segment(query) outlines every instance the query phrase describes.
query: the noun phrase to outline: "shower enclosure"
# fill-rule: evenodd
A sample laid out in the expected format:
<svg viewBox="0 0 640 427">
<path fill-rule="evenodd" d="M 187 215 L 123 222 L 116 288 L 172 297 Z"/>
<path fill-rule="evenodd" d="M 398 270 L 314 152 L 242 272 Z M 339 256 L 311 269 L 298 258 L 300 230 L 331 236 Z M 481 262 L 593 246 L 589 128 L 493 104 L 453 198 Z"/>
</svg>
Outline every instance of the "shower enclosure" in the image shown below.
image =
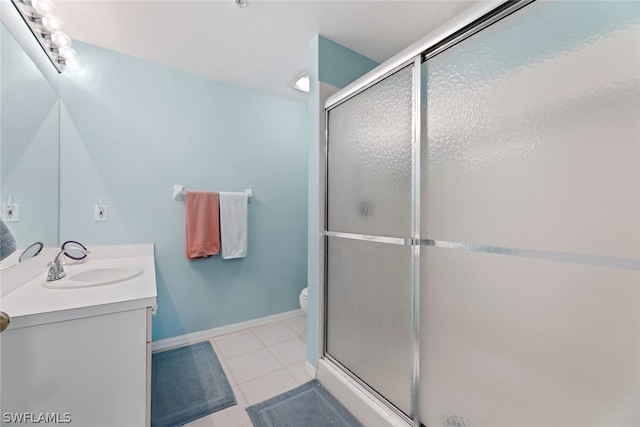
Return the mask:
<svg viewBox="0 0 640 427">
<path fill-rule="evenodd" d="M 335 95 L 327 103 L 324 356 L 412 424 L 431 426 L 640 426 L 640 2 L 508 2 L 464 28 L 431 45 L 394 68 Z"/>
</svg>

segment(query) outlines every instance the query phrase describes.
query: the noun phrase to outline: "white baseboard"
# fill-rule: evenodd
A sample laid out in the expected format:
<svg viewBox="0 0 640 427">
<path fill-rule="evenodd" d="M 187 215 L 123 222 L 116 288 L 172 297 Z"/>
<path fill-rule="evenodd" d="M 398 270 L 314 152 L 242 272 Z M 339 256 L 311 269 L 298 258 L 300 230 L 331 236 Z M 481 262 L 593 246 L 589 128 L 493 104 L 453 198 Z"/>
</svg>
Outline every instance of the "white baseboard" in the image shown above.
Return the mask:
<svg viewBox="0 0 640 427">
<path fill-rule="evenodd" d="M 286 320 L 303 315 L 305 313 L 300 309 L 290 311 L 233 324 L 211 329 L 182 335 L 152 342 L 152 351 L 158 351 L 199 341 L 249 328 L 260 326 L 273 322 Z"/>
<path fill-rule="evenodd" d="M 306 361 L 305 366 L 305 370 L 312 378 L 316 378 L 317 370 L 318 369 L 314 368 L 312 364 L 308 361 Z"/>
</svg>

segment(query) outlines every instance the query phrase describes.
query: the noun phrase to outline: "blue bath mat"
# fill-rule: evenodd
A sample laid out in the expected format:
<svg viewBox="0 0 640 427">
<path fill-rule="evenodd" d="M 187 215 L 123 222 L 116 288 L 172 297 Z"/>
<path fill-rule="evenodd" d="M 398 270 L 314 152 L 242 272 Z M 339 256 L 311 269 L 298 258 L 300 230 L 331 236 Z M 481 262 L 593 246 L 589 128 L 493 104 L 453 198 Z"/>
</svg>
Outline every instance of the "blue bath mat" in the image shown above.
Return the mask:
<svg viewBox="0 0 640 427">
<path fill-rule="evenodd" d="M 361 423 L 352 415 L 315 379 L 294 389 L 260 403 L 246 408 L 254 427 L 342 427 L 364 427 Z"/>
<path fill-rule="evenodd" d="M 205 341 L 195 344 L 152 354 L 152 378 L 151 423 L 152 427 L 180 426 L 194 420 L 236 404 L 235 396 L 221 365 L 209 341 Z"/>
</svg>

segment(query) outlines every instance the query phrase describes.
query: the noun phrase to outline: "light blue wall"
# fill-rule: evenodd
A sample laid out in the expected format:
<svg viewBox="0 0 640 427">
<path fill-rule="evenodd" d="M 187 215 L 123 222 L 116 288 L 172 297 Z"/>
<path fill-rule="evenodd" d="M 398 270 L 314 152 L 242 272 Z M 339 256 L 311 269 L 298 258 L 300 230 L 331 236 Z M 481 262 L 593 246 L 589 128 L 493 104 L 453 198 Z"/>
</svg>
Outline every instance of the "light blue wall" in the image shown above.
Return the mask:
<svg viewBox="0 0 640 427">
<path fill-rule="evenodd" d="M 302 104 L 219 82 L 86 44 L 74 42 L 81 64 L 80 70 L 63 73 L 60 83 L 61 109 L 61 201 L 60 240 L 78 240 L 89 245 L 155 242 L 159 310 L 153 321 L 153 339 L 158 340 L 297 309 L 299 292 L 307 283 L 307 107 Z M 248 256 L 244 259 L 223 261 L 218 257 L 188 262 L 185 255 L 185 203 L 172 200 L 173 184 L 181 184 L 191 190 L 238 191 L 251 187 L 256 195 L 249 207 L 249 237 Z M 100 197 L 108 207 L 108 222 L 95 222 L 93 210 Z"/>
<path fill-rule="evenodd" d="M 329 84 L 342 89 L 380 64 L 375 61 L 322 36 L 317 36 L 317 48 L 319 60 L 317 64 L 319 81 Z"/>
<path fill-rule="evenodd" d="M 319 280 L 323 256 L 321 252 L 321 231 L 324 227 L 324 219 L 321 212 L 324 206 L 320 202 L 324 196 L 322 182 L 324 178 L 323 165 L 324 139 L 324 104 L 326 96 L 331 94 L 344 87 L 376 67 L 378 63 L 336 43 L 322 36 L 317 36 L 309 43 L 309 74 L 310 78 L 309 109 L 309 124 L 308 135 L 309 145 L 308 168 L 309 196 L 308 209 L 309 215 L 308 232 L 308 272 L 307 279 L 309 290 L 307 341 L 307 360 L 316 368 L 319 349 L 318 342 L 320 328 L 318 324 L 320 318 L 318 312 L 320 287 Z"/>
</svg>

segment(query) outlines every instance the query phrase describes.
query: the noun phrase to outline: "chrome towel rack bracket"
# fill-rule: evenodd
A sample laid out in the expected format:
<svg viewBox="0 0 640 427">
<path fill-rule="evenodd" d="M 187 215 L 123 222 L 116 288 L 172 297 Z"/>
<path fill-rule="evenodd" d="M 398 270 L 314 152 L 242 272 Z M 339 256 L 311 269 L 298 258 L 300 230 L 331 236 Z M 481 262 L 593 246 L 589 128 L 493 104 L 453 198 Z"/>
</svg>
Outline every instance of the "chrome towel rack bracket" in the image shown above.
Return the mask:
<svg viewBox="0 0 640 427">
<path fill-rule="evenodd" d="M 185 187 L 182 185 L 177 185 L 177 184 L 173 186 L 173 199 L 176 201 L 184 201 L 186 192 Z M 250 204 L 254 195 L 254 194 L 252 189 L 245 189 L 244 192 L 248 197 L 248 201 Z"/>
</svg>

